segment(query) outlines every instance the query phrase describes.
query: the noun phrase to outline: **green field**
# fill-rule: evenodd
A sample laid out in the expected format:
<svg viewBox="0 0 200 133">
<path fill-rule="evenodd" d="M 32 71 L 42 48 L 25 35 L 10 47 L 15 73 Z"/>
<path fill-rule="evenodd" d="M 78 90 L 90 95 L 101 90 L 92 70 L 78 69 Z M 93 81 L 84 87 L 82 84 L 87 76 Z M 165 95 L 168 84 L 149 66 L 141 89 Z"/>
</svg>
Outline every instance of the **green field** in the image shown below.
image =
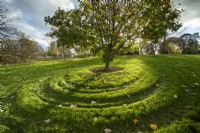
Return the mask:
<svg viewBox="0 0 200 133">
<path fill-rule="evenodd" d="M 66 61 L 41 61 L 30 64 L 26 64 L 3 66 L 0 71 L 0 132 L 27 133 L 103 133 L 105 128 L 111 129 L 112 133 L 141 132 L 153 132 L 149 127 L 150 124 L 156 124 L 158 129 L 154 132 L 166 133 L 187 133 L 200 132 L 200 56 L 194 55 L 162 55 L 158 56 L 126 56 L 116 57 L 110 66 L 123 67 L 124 69 L 116 72 L 108 73 L 94 73 L 89 70 L 94 68 L 103 66 L 100 58 L 75 59 Z M 139 125 L 135 126 L 132 119 L 139 119 Z M 77 108 L 70 107 L 72 104 L 77 106 Z"/>
</svg>

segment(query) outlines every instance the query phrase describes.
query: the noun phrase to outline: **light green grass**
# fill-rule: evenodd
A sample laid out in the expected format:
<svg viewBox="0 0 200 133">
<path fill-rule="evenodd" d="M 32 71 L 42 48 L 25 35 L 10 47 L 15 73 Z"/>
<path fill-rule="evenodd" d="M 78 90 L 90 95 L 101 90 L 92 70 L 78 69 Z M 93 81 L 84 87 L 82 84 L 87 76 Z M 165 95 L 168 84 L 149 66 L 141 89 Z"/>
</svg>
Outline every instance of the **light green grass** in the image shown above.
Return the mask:
<svg viewBox="0 0 200 133">
<path fill-rule="evenodd" d="M 0 71 L 0 98 L 1 110 L 4 110 L 0 114 L 0 132 L 27 133 L 102 133 L 105 128 L 110 128 L 113 133 L 126 133 L 128 129 L 133 128 L 135 132 L 139 131 L 146 132 L 154 132 L 149 129 L 149 124 L 153 123 L 157 124 L 158 128 L 157 132 L 181 132 L 199 132 L 200 110 L 200 85 L 200 56 L 194 55 L 190 56 L 186 55 L 162 55 L 158 56 L 124 56 L 115 58 L 111 66 L 123 67 L 124 69 L 120 71 L 111 73 L 92 73 L 90 69 L 103 66 L 100 58 L 77 59 L 65 61 L 42 61 L 31 64 L 27 64 L 4 66 Z M 139 119 L 139 126 L 135 127 L 133 124 L 133 118 Z M 75 104 L 79 108 L 70 108 L 70 104 Z M 98 102 L 92 106 L 91 101 Z M 173 98 L 175 94 L 179 98 Z M 49 119 L 49 123 L 44 122 Z"/>
</svg>

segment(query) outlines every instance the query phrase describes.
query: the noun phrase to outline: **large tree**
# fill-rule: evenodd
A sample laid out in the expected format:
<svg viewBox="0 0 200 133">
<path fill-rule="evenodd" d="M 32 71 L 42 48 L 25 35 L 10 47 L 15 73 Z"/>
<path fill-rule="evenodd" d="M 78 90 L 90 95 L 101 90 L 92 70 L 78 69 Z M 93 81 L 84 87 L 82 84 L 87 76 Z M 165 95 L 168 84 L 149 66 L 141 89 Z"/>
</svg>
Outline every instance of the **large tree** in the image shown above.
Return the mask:
<svg viewBox="0 0 200 133">
<path fill-rule="evenodd" d="M 58 9 L 53 17 L 45 17 L 45 22 L 58 28 L 59 29 L 54 32 L 50 34 L 57 36 L 58 40 L 70 46 L 80 45 L 82 47 L 88 48 L 94 54 L 102 53 L 102 59 L 105 64 L 105 71 L 107 71 L 115 55 L 120 49 L 124 47 L 128 47 L 128 45 L 132 45 L 140 39 L 152 40 L 150 41 L 155 42 L 166 34 L 165 32 L 169 29 L 176 29 L 180 24 L 176 20 L 179 16 L 180 12 L 176 9 L 171 9 L 170 2 L 156 1 L 151 1 L 147 2 L 143 1 L 130 1 L 132 2 L 118 0 L 114 2 L 110 1 L 90 1 L 86 0 L 82 1 L 79 1 L 79 8 L 65 12 L 64 10 Z"/>
</svg>

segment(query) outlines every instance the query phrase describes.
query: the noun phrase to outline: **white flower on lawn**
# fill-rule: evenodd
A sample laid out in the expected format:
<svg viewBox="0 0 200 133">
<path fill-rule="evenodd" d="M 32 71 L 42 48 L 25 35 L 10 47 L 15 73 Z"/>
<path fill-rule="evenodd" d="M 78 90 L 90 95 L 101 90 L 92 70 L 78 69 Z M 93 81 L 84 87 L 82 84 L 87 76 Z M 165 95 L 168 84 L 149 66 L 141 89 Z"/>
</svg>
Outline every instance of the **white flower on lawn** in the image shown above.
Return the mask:
<svg viewBox="0 0 200 133">
<path fill-rule="evenodd" d="M 96 104 L 96 102 L 95 101 L 91 101 L 91 104 Z"/>
<path fill-rule="evenodd" d="M 99 119 L 96 117 L 94 117 L 94 121 L 97 121 Z"/>
<path fill-rule="evenodd" d="M 123 104 L 123 106 L 127 106 L 127 104 Z"/>
<path fill-rule="evenodd" d="M 70 108 L 77 108 L 77 105 L 72 104 L 71 103 Z"/>
<path fill-rule="evenodd" d="M 16 96 L 11 96 L 10 98 L 12 99 Z"/>
<path fill-rule="evenodd" d="M 50 119 L 48 119 L 44 121 L 46 122 L 44 123 L 48 123 L 46 124 L 50 123 Z"/>
<path fill-rule="evenodd" d="M 111 133 L 113 131 L 110 129 L 104 129 L 104 132 L 107 133 Z"/>
<path fill-rule="evenodd" d="M 192 94 L 195 96 L 198 94 L 194 93 Z"/>
<path fill-rule="evenodd" d="M 58 107 L 62 107 L 61 103 L 59 106 L 58 104 Z"/>
<path fill-rule="evenodd" d="M 184 91 L 189 92 L 191 90 L 186 90 Z"/>
<path fill-rule="evenodd" d="M 1 108 L 0 110 L 1 114 L 3 111 Z"/>
<path fill-rule="evenodd" d="M 64 89 L 65 94 L 66 93 L 70 91 L 68 89 Z"/>
<path fill-rule="evenodd" d="M 175 98 L 178 98 L 177 95 L 172 96 Z"/>
<path fill-rule="evenodd" d="M 183 89 L 184 88 L 188 86 L 182 85 Z"/>
<path fill-rule="evenodd" d="M 194 85 L 199 86 L 199 83 L 195 83 Z"/>
</svg>

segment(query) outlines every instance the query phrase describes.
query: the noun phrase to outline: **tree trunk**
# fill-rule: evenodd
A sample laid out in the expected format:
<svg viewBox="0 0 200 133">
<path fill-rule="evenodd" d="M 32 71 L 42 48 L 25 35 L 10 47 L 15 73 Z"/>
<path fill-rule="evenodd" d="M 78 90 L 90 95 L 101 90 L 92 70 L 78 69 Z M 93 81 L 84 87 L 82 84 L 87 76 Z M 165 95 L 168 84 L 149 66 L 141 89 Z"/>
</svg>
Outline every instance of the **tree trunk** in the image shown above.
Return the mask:
<svg viewBox="0 0 200 133">
<path fill-rule="evenodd" d="M 66 52 L 63 52 L 63 58 L 65 62 L 66 60 Z"/>
<path fill-rule="evenodd" d="M 112 49 L 111 51 L 112 47 L 112 45 L 111 44 L 109 45 L 108 46 L 105 50 L 102 56 L 103 61 L 105 64 L 104 70 L 107 72 L 109 69 L 110 63 L 112 62 L 114 57 L 112 53 L 111 54 Z"/>
<path fill-rule="evenodd" d="M 65 62 L 66 60 L 66 50 L 64 45 L 63 47 L 63 58 Z"/>
<path fill-rule="evenodd" d="M 154 44 L 151 44 L 151 55 L 155 55 Z"/>
<path fill-rule="evenodd" d="M 106 62 L 105 65 L 104 70 L 105 68 L 106 73 L 109 69 L 110 62 Z"/>
</svg>

